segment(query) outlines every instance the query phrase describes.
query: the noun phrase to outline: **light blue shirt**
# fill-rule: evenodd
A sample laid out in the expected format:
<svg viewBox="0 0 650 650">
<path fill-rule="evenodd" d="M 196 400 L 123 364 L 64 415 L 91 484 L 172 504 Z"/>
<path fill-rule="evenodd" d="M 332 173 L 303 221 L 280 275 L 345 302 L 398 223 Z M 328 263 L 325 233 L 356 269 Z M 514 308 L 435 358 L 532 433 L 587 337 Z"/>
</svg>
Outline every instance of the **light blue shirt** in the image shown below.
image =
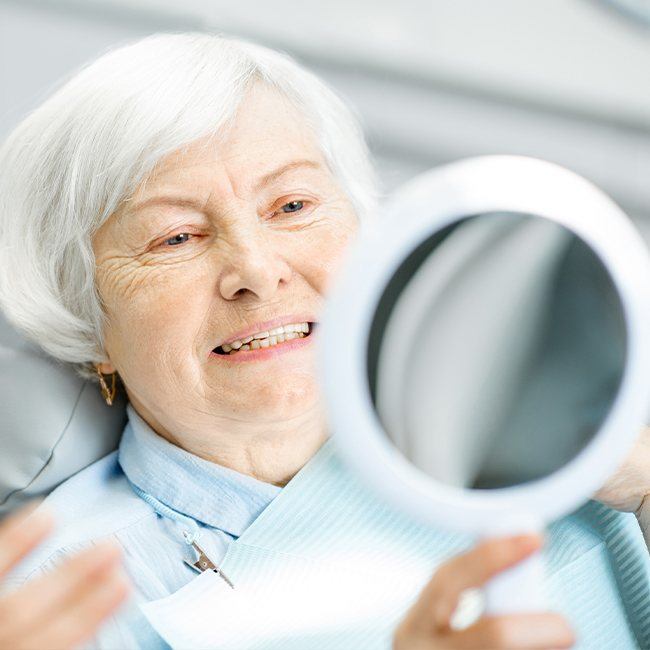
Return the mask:
<svg viewBox="0 0 650 650">
<path fill-rule="evenodd" d="M 230 541 L 240 536 L 283 488 L 204 460 L 170 443 L 156 434 L 129 403 L 127 407 L 128 420 L 118 451 L 112 453 L 68 480 L 48 496 L 44 505 L 56 513 L 59 531 L 10 577 L 10 583 L 17 584 L 53 567 L 67 556 L 102 539 L 112 538 L 122 547 L 127 571 L 134 588 L 132 599 L 103 626 L 92 647 L 103 648 L 141 648 L 152 649 L 168 647 L 139 611 L 139 603 L 168 596 L 196 577 L 197 573 L 182 560 L 197 560 L 197 552 L 186 542 L 195 540 L 216 565 L 222 560 Z"/>
</svg>

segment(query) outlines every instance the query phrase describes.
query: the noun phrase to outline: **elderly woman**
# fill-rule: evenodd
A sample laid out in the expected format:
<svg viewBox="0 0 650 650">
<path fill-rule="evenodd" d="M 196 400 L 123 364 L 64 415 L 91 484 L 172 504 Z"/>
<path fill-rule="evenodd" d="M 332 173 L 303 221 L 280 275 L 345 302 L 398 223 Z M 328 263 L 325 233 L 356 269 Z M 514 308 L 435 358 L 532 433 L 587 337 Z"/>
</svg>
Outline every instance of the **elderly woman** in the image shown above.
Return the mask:
<svg viewBox="0 0 650 650">
<path fill-rule="evenodd" d="M 315 496 L 309 507 L 326 527 L 334 515 L 318 497 L 316 477 L 306 471 L 326 453 L 328 432 L 313 361 L 319 314 L 347 244 L 372 212 L 376 194 L 373 173 L 361 131 L 347 107 L 323 83 L 282 54 L 245 42 L 207 34 L 157 35 L 110 52 L 77 74 L 12 132 L 0 155 L 0 300 L 9 320 L 54 358 L 73 365 L 82 376 L 96 378 L 109 406 L 120 383 L 128 398 L 128 421 L 119 450 L 60 485 L 45 503 L 61 521 L 61 532 L 15 574 L 15 584 L 51 569 L 67 557 L 110 537 L 122 547 L 134 594 L 130 602 L 104 625 L 95 640 L 98 647 L 156 648 L 173 638 L 167 627 L 188 614 L 179 606 L 164 618 L 143 614 L 147 604 L 162 602 L 216 570 L 215 580 L 227 590 L 240 579 L 220 565 L 232 544 L 253 526 L 297 540 L 311 520 L 289 506 L 302 490 Z M 546 612 L 483 618 L 463 631 L 452 629 L 450 620 L 462 589 L 478 585 L 539 547 L 537 538 L 488 541 L 443 565 L 398 627 L 394 642 L 398 648 L 507 647 L 564 647 L 573 641 L 573 631 L 560 615 Z M 320 647 L 359 648 L 359 638 L 342 635 L 334 645 L 321 641 Z M 348 529 L 376 504 L 364 500 L 349 516 Z M 270 524 L 280 495 L 286 508 L 274 529 Z M 294 647 L 307 648 L 319 636 L 306 634 Z M 604 625 L 623 625 L 620 607 Z M 345 552 L 372 555 L 372 548 L 348 546 Z M 240 624 L 253 625 L 259 610 Z"/>
</svg>

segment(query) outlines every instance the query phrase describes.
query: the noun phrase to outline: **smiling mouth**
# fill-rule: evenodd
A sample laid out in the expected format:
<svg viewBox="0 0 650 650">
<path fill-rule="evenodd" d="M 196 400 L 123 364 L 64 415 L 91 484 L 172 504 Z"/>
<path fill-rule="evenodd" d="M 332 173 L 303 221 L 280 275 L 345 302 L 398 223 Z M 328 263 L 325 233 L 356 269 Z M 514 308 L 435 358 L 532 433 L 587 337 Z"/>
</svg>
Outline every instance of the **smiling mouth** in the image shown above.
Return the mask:
<svg viewBox="0 0 650 650">
<path fill-rule="evenodd" d="M 232 341 L 228 344 L 223 344 L 213 349 L 214 354 L 230 356 L 229 355 L 244 353 L 264 348 L 276 347 L 281 345 L 286 342 L 296 339 L 310 336 L 314 330 L 317 324 L 310 322 L 297 323 L 289 324 L 258 333 L 240 340 Z"/>
</svg>

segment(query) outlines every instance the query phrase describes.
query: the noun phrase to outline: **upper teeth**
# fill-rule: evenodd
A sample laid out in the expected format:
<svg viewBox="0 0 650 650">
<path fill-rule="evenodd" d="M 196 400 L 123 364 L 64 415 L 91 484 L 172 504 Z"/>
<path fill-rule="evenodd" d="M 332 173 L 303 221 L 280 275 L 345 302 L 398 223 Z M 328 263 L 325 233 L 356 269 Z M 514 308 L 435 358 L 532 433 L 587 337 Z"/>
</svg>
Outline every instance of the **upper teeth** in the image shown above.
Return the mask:
<svg viewBox="0 0 650 650">
<path fill-rule="evenodd" d="M 240 340 L 236 340 L 222 344 L 223 351 L 227 353 L 233 350 L 239 350 L 242 346 L 246 346 L 244 349 L 263 347 L 281 342 L 283 342 L 288 339 L 295 338 L 302 333 L 309 334 L 309 324 L 305 322 L 280 326 L 270 330 L 260 332 Z M 259 341 L 265 341 L 264 345 L 257 342 Z M 253 341 L 250 346 L 247 345 Z"/>
</svg>

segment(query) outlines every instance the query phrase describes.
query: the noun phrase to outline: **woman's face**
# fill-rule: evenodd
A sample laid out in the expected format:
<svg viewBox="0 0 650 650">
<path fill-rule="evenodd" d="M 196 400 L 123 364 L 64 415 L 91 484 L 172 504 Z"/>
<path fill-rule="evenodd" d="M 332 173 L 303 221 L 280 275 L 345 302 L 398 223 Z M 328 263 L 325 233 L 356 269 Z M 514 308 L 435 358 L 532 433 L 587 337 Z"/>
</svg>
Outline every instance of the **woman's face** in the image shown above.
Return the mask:
<svg viewBox="0 0 650 650">
<path fill-rule="evenodd" d="M 104 337 L 109 363 L 102 365 L 103 372 L 117 370 L 137 411 L 160 433 L 187 449 L 209 443 L 204 437 L 214 431 L 244 429 L 247 423 L 267 426 L 315 411 L 320 401 L 315 372 L 315 335 L 232 354 L 215 354 L 216 346 L 282 325 L 318 321 L 326 292 L 343 253 L 358 225 L 352 205 L 328 169 L 313 135 L 299 113 L 279 94 L 258 83 L 244 100 L 226 140 L 208 147 L 202 142 L 164 159 L 148 182 L 101 227 L 94 238 L 98 288 L 110 322 Z"/>
</svg>

